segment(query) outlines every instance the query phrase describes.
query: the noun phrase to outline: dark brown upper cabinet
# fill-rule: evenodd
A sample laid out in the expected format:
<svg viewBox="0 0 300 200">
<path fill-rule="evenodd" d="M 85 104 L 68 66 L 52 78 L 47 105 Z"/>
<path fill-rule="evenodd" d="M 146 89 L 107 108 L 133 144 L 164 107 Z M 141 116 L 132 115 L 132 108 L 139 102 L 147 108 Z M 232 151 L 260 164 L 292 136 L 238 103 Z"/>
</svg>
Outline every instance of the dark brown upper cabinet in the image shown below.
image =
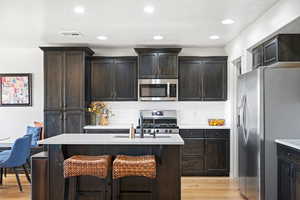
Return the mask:
<svg viewBox="0 0 300 200">
<path fill-rule="evenodd" d="M 182 101 L 227 101 L 227 57 L 179 57 L 179 100 Z"/>
<path fill-rule="evenodd" d="M 89 63 L 87 58 L 93 55 L 94 52 L 90 49 L 86 47 L 40 47 L 44 52 L 44 105 L 45 131 L 46 137 L 49 137 L 60 134 L 64 132 L 83 132 L 82 128 L 84 124 L 85 110 L 88 100 L 87 101 L 88 95 L 86 84 L 86 76 L 89 71 Z M 76 120 L 76 123 L 73 122 L 75 118 L 81 120 Z"/>
<path fill-rule="evenodd" d="M 92 101 L 137 101 L 137 57 L 93 57 L 91 63 L 91 91 Z"/>
<path fill-rule="evenodd" d="M 300 52 L 299 48 L 300 42 L 300 34 L 280 34 L 265 42 L 252 50 L 253 68 L 254 69 L 261 66 L 267 66 L 273 64 L 277 62 L 291 62 L 300 61 Z"/>
<path fill-rule="evenodd" d="M 256 47 L 254 50 L 253 48 L 252 55 L 253 69 L 257 68 L 261 66 L 263 66 L 263 48 L 262 46 L 258 46 L 260 47 Z"/>
<path fill-rule="evenodd" d="M 166 48 L 162 49 L 144 48 L 137 48 L 134 50 L 138 53 L 139 73 L 139 78 L 148 79 L 168 79 L 177 78 L 178 76 L 178 55 L 181 50 L 180 48 Z"/>
</svg>

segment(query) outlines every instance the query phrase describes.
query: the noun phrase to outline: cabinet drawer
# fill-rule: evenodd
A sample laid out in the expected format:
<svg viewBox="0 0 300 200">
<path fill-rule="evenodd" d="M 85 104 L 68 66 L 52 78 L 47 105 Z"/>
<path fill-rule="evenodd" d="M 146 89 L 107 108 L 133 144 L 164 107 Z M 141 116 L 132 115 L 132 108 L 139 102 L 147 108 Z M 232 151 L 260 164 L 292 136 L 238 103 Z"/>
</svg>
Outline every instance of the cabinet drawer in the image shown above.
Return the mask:
<svg viewBox="0 0 300 200">
<path fill-rule="evenodd" d="M 204 143 L 205 139 L 203 138 L 188 138 L 184 139 L 185 142 L 183 150 L 183 155 L 195 155 L 204 156 Z"/>
<path fill-rule="evenodd" d="M 180 135 L 184 138 L 204 138 L 204 130 L 202 129 L 180 129 Z"/>
<path fill-rule="evenodd" d="M 200 156 L 184 156 L 182 160 L 182 175 L 185 176 L 198 176 L 203 175 L 205 174 L 204 165 L 204 158 Z"/>
<path fill-rule="evenodd" d="M 227 137 L 229 140 L 230 134 L 229 135 L 230 131 L 231 130 L 225 129 L 208 129 L 210 130 L 205 130 L 205 137 L 208 138 L 222 138 L 226 139 Z"/>
</svg>

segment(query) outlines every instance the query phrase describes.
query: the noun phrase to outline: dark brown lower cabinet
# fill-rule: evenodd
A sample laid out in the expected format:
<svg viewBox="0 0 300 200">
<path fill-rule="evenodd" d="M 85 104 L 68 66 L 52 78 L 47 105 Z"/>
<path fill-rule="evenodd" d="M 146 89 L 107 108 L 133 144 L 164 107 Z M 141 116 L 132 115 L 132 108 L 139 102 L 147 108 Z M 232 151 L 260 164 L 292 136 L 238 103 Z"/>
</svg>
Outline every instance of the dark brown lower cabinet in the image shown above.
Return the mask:
<svg viewBox="0 0 300 200">
<path fill-rule="evenodd" d="M 182 175 L 185 176 L 204 176 L 206 173 L 204 163 L 204 157 L 198 156 L 183 156 L 182 161 Z"/>
<path fill-rule="evenodd" d="M 184 140 L 185 144 L 182 153 L 182 176 L 229 176 L 229 166 L 230 158 L 229 154 L 230 134 L 230 129 L 211 129 L 207 130 L 201 129 L 181 129 L 180 133 Z"/>
<path fill-rule="evenodd" d="M 47 152 L 41 152 L 39 153 L 34 155 L 30 158 L 32 159 L 31 163 L 32 189 L 32 200 L 48 200 L 48 156 Z"/>
<path fill-rule="evenodd" d="M 282 145 L 278 145 L 278 200 L 300 200 L 300 151 L 295 149 L 290 148 Z"/>
<path fill-rule="evenodd" d="M 206 152 L 205 161 L 205 167 L 207 175 L 220 175 L 220 176 L 224 175 L 228 175 L 229 169 L 229 140 L 227 139 L 213 138 L 207 138 L 205 142 L 205 148 Z"/>
<path fill-rule="evenodd" d="M 156 180 L 152 180 L 144 177 L 124 177 L 119 180 L 115 188 L 115 184 L 110 184 L 106 190 L 101 179 L 90 176 L 81 176 L 75 186 L 75 181 L 70 181 L 69 193 L 71 198 L 69 199 L 75 199 L 75 187 L 76 185 L 79 193 L 79 200 L 111 200 L 109 193 L 110 192 L 120 200 L 152 200 L 152 191 L 154 190 L 157 196 L 156 200 L 180 200 L 181 196 L 181 177 L 180 179 L 181 173 L 181 146 L 173 145 L 165 145 L 161 146 L 153 145 L 88 145 L 48 145 L 48 165 L 49 181 L 45 181 L 49 184 L 49 200 L 64 200 L 64 191 L 63 162 L 65 158 L 68 158 L 74 155 L 102 155 L 106 154 L 114 156 L 122 154 L 125 155 L 147 155 L 151 154 L 156 155 L 158 161 L 161 160 L 157 166 Z M 40 189 L 36 184 L 34 189 Z"/>
</svg>

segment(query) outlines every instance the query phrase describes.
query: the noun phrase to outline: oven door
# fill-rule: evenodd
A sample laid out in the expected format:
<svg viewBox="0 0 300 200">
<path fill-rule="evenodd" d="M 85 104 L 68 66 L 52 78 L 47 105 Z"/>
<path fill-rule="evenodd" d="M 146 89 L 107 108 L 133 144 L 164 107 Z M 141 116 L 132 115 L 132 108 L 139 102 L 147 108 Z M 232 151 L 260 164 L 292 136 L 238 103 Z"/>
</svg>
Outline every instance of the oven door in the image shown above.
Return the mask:
<svg viewBox="0 0 300 200">
<path fill-rule="evenodd" d="M 139 81 L 139 100 L 144 101 L 168 101 L 177 100 L 177 95 L 170 97 L 170 84 L 169 80 L 161 79 L 142 79 L 140 80 Z"/>
</svg>

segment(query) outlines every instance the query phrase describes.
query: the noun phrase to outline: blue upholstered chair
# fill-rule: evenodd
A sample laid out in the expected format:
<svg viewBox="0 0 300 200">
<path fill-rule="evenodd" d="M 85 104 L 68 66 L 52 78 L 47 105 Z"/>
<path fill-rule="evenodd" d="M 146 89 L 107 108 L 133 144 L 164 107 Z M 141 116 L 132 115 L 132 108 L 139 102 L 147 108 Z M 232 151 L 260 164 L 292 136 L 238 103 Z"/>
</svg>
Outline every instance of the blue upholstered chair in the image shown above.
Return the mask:
<svg viewBox="0 0 300 200">
<path fill-rule="evenodd" d="M 27 178 L 29 182 L 31 182 L 29 174 L 25 166 L 28 156 L 30 152 L 31 145 L 32 135 L 29 134 L 17 139 L 14 144 L 12 148 L 12 150 L 5 151 L 0 153 L 0 168 L 12 168 L 13 170 L 16 175 L 16 177 L 20 191 L 22 191 L 22 188 L 18 173 L 19 172 L 15 169 L 18 167 L 23 167 L 24 170 Z M 0 175 L 1 183 L 2 181 L 2 176 L 3 170 L 1 170 Z"/>
<path fill-rule="evenodd" d="M 42 131 L 42 128 L 40 127 L 35 127 L 27 126 L 26 135 L 32 135 L 31 146 L 32 147 L 36 147 L 38 146 L 37 142 L 40 140 L 40 136 Z"/>
</svg>

